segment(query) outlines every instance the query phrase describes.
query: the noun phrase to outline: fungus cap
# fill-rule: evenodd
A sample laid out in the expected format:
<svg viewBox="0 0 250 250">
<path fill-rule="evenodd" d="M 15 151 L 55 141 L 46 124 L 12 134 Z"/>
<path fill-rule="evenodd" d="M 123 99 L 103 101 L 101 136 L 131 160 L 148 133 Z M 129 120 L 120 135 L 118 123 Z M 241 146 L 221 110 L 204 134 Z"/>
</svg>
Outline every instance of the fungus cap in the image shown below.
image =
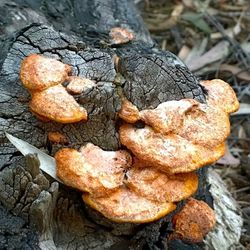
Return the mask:
<svg viewBox="0 0 250 250">
<path fill-rule="evenodd" d="M 32 54 L 24 59 L 21 64 L 20 75 L 21 80 L 25 88 L 32 92 L 36 91 L 40 91 L 48 88 L 62 83 L 66 80 L 68 76 L 71 71 L 71 67 L 70 66 L 59 61 L 55 59 L 47 58 L 37 54 Z"/>
<path fill-rule="evenodd" d="M 149 125 L 157 132 L 164 134 L 173 133 L 182 137 L 195 144 L 202 145 L 208 148 L 212 148 L 224 142 L 230 133 L 230 125 L 228 113 L 216 106 L 203 104 L 191 99 L 185 99 L 178 101 L 171 101 L 160 104 L 156 109 L 150 110 L 145 110 L 140 112 L 141 119 L 145 121 L 145 123 Z"/>
<path fill-rule="evenodd" d="M 63 134 L 59 132 L 52 132 L 52 131 L 48 133 L 48 139 L 51 143 L 62 144 L 67 144 L 69 143 L 67 137 Z"/>
<path fill-rule="evenodd" d="M 124 99 L 122 103 L 122 106 L 120 111 L 119 112 L 119 117 L 125 121 L 129 123 L 133 123 L 137 122 L 140 118 L 139 110 L 138 110 L 136 106 L 134 105 L 126 99 Z"/>
<path fill-rule="evenodd" d="M 30 108 L 33 113 L 38 115 L 38 117 L 44 117 L 57 122 L 62 123 L 72 123 L 77 122 L 83 120 L 87 120 L 87 111 L 77 103 L 73 97 L 67 93 L 65 89 L 62 85 L 58 85 L 49 88 L 40 92 L 36 92 L 32 95 L 32 99 L 30 103 Z"/>
<path fill-rule="evenodd" d="M 200 83 L 208 92 L 207 100 L 208 104 L 212 106 L 219 107 L 225 111 L 225 112 L 230 113 L 236 112 L 239 108 L 239 103 L 237 99 L 236 95 L 234 91 L 230 85 L 222 80 L 218 79 L 215 79 L 211 80 L 201 81 Z"/>
<path fill-rule="evenodd" d="M 125 124 L 121 126 L 119 131 L 121 143 L 131 150 L 137 158 L 147 163 L 147 166 L 151 166 L 170 174 L 190 172 L 195 170 L 203 166 L 217 161 L 225 152 L 225 147 L 224 143 L 218 145 L 212 149 L 207 148 L 200 145 L 194 144 L 186 139 L 174 134 L 164 135 L 157 133 L 151 128 L 147 126 L 143 128 L 137 128 L 132 125 Z"/>
<path fill-rule="evenodd" d="M 170 238 L 176 238 L 194 243 L 202 242 L 205 235 L 214 227 L 216 222 L 214 212 L 205 202 L 190 198 L 180 212 L 176 214 L 173 218 L 174 231 Z"/>
<path fill-rule="evenodd" d="M 134 35 L 132 31 L 130 29 L 121 27 L 115 27 L 110 30 L 109 35 L 111 39 L 112 44 L 122 44 L 127 43 L 132 40 L 134 39 Z"/>
<path fill-rule="evenodd" d="M 89 194 L 83 194 L 82 198 L 86 203 L 109 219 L 116 222 L 121 222 L 144 223 L 151 222 L 160 218 L 173 211 L 176 207 L 176 205 L 172 203 L 151 201 L 147 199 L 136 194 L 125 187 L 120 187 L 117 191 L 112 193 L 106 197 L 94 197 Z"/>
<path fill-rule="evenodd" d="M 164 202 L 177 202 L 185 199 L 189 197 L 195 193 L 198 187 L 198 176 L 194 173 L 185 173 L 172 175 L 168 175 L 156 169 L 147 167 L 145 168 L 138 168 L 134 167 L 129 169 L 126 175 L 127 179 L 126 183 L 129 188 L 139 195 L 153 201 Z"/>
<path fill-rule="evenodd" d="M 74 149 L 65 148 L 58 151 L 55 156 L 58 177 L 67 185 L 84 192 L 88 192 L 95 196 L 104 196 L 114 191 L 122 185 L 123 185 L 124 173 L 131 163 L 131 157 L 127 152 L 122 150 L 118 151 L 105 151 L 98 147 L 90 143 L 80 149 L 80 152 Z"/>
<path fill-rule="evenodd" d="M 92 88 L 96 85 L 95 82 L 95 81 L 85 78 L 81 78 L 76 76 L 72 76 L 68 78 L 69 83 L 66 88 L 68 92 L 72 93 L 73 94 L 81 94 L 82 92 Z"/>
<path fill-rule="evenodd" d="M 157 132 L 164 133 L 162 134 L 167 134 L 172 132 L 175 133 L 182 129 L 185 113 L 186 113 L 190 110 L 200 104 L 198 102 L 192 99 L 182 99 L 184 100 L 176 101 L 170 101 L 162 103 L 157 107 L 154 109 L 148 109 L 140 111 L 140 117 L 146 124 L 150 126 Z"/>
</svg>

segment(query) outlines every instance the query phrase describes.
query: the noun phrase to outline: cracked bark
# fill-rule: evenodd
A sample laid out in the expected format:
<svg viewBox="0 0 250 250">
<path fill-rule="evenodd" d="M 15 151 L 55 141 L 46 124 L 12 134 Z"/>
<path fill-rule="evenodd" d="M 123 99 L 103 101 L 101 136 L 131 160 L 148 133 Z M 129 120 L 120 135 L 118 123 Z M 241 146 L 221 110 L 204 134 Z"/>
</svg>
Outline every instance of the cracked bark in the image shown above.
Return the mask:
<svg viewBox="0 0 250 250">
<path fill-rule="evenodd" d="M 206 99 L 198 81 L 180 60 L 173 53 L 160 51 L 154 43 L 144 25 L 132 0 L 111 0 L 103 1 L 99 0 L 25 1 L 16 0 L 14 1 L 1 1 L 0 6 L 0 41 L 1 45 L 0 56 L 0 178 L 0 248 L 12 249 L 16 248 L 27 249 L 127 249 L 166 249 L 167 247 L 175 249 L 196 249 L 203 248 L 204 244 L 188 245 L 180 241 L 167 242 L 167 235 L 172 230 L 170 221 L 172 214 L 152 223 L 144 225 L 120 224 L 111 222 L 86 206 L 81 199 L 81 194 L 55 182 L 39 171 L 39 164 L 34 156 L 23 157 L 5 138 L 4 131 L 22 139 L 52 155 L 62 146 L 48 143 L 47 135 L 51 130 L 65 134 L 69 142 L 69 146 L 77 148 L 85 142 L 91 142 L 107 150 L 116 150 L 121 146 L 118 139 L 117 128 L 118 119 L 117 114 L 121 107 L 121 93 L 140 109 L 153 108 L 165 101 L 192 98 L 202 102 Z M 72 66 L 74 75 L 85 77 L 97 81 L 95 87 L 75 96 L 76 101 L 86 108 L 90 117 L 86 123 L 60 124 L 53 122 L 45 123 L 38 120 L 29 112 L 28 104 L 30 99 L 28 92 L 22 87 L 19 77 L 20 64 L 23 58 L 35 52 L 59 60 Z M 135 33 L 135 38 L 131 43 L 120 45 L 112 45 L 108 35 L 111 28 L 120 26 L 131 29 Z M 196 197 L 213 205 L 206 181 L 206 169 L 199 170 L 200 184 Z M 118 65 L 114 64 L 113 58 L 116 54 L 120 59 Z M 180 203 L 179 208 L 184 204 Z"/>
</svg>

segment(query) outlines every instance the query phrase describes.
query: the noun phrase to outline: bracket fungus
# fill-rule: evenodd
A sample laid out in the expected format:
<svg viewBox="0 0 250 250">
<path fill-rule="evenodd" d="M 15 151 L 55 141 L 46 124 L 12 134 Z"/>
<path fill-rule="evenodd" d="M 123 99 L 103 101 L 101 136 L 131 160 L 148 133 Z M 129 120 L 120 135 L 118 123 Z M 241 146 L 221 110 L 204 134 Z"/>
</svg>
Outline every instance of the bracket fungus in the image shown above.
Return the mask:
<svg viewBox="0 0 250 250">
<path fill-rule="evenodd" d="M 176 209 L 175 203 L 190 197 L 195 193 L 198 187 L 198 176 L 194 171 L 203 166 L 212 163 L 217 160 L 224 154 L 225 146 L 225 141 L 230 131 L 229 113 L 236 111 L 239 105 L 235 94 L 228 84 L 220 80 L 202 81 L 201 84 L 208 92 L 206 103 L 200 103 L 193 99 L 186 99 L 164 102 L 154 109 L 140 110 L 121 94 L 122 107 L 118 114 L 120 119 L 119 136 L 121 144 L 128 149 L 113 151 L 106 151 L 91 143 L 87 143 L 78 150 L 71 148 L 62 148 L 55 155 L 57 175 L 65 184 L 83 192 L 82 198 L 85 202 L 111 220 L 121 222 L 145 223 L 157 220 Z M 39 55 L 31 55 L 24 60 L 21 66 L 20 77 L 24 86 L 31 93 L 32 99 L 30 103 L 31 111 L 44 120 L 48 119 L 63 123 L 75 122 L 88 119 L 86 110 L 77 103 L 71 94 L 76 95 L 96 85 L 95 81 L 70 75 L 71 67 L 56 60 L 43 57 Z M 190 199 L 179 214 L 174 217 L 175 231 L 171 237 L 179 237 L 196 242 L 201 240 L 204 235 L 212 228 L 215 222 L 212 210 L 201 202 Z M 133 33 L 123 28 L 113 28 L 110 33 L 113 43 L 118 44 L 128 42 L 134 38 Z M 56 134 L 51 140 L 55 142 L 60 141 L 60 135 Z M 146 125 L 139 128 L 135 123 L 142 120 Z M 66 88 L 61 84 L 68 82 Z M 203 222 L 205 226 L 201 226 Z"/>
<path fill-rule="evenodd" d="M 55 156 L 58 177 L 67 185 L 84 192 L 83 199 L 85 202 L 108 218 L 114 221 L 121 222 L 146 223 L 158 219 L 174 210 L 176 205 L 173 203 L 179 201 L 191 196 L 197 190 L 198 184 L 198 178 L 196 174 L 192 173 L 168 176 L 164 173 L 153 169 L 141 169 L 133 167 L 131 155 L 126 150 L 112 151 L 105 151 L 95 145 L 88 143 L 78 151 L 70 148 L 64 148 L 58 151 Z"/>
<path fill-rule="evenodd" d="M 72 76 L 68 78 L 69 83 L 66 88 L 68 92 L 72 93 L 73 94 L 80 94 L 84 91 L 88 89 L 89 89 L 93 88 L 96 84 L 95 85 L 95 81 L 85 78 L 75 77 L 77 76 Z"/>
<path fill-rule="evenodd" d="M 32 54 L 23 60 L 20 71 L 20 77 L 24 87 L 28 89 L 32 97 L 30 104 L 30 109 L 36 116 L 44 121 L 51 120 L 61 123 L 72 123 L 87 119 L 87 111 L 77 103 L 73 97 L 66 91 L 62 84 L 67 80 L 71 70 L 70 66 L 56 60 L 44 57 L 36 54 Z"/>
<path fill-rule="evenodd" d="M 134 34 L 130 29 L 121 27 L 114 27 L 110 30 L 109 35 L 111 39 L 111 43 L 114 44 L 114 45 L 127 43 L 134 39 Z"/>
<path fill-rule="evenodd" d="M 206 234 L 214 227 L 216 222 L 214 212 L 205 202 L 190 198 L 180 212 L 176 214 L 173 218 L 174 231 L 170 237 L 171 238 L 176 238 L 180 239 L 194 243 L 201 242 Z"/>
<path fill-rule="evenodd" d="M 192 99 L 184 99 L 177 101 L 170 101 L 160 104 L 157 108 L 149 110 L 143 110 L 138 113 L 140 118 L 147 125 L 143 128 L 138 128 L 132 124 L 125 124 L 120 127 L 120 141 L 125 146 L 140 160 L 147 163 L 146 165 L 154 167 L 169 174 L 183 173 L 193 171 L 201 167 L 214 162 L 224 155 L 225 150 L 225 146 L 224 142 L 229 134 L 230 130 L 229 113 L 236 111 L 239 107 L 239 103 L 233 90 L 228 84 L 220 80 L 216 80 L 202 82 L 203 86 L 208 90 L 207 103 L 200 103 Z M 133 116 L 133 111 L 130 115 Z"/>
</svg>

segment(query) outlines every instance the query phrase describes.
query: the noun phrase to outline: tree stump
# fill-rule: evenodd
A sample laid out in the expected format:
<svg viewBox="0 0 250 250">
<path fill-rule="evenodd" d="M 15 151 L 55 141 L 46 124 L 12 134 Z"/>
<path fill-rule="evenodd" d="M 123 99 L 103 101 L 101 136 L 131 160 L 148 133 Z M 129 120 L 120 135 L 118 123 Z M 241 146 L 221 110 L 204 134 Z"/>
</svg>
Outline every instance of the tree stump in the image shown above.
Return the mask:
<svg viewBox="0 0 250 250">
<path fill-rule="evenodd" d="M 176 211 L 153 223 L 143 224 L 115 223 L 110 221 L 84 204 L 80 193 L 54 181 L 39 170 L 39 162 L 34 154 L 24 157 L 9 143 L 4 134 L 4 130 L 53 156 L 62 145 L 51 144 L 48 139 L 48 133 L 52 131 L 63 133 L 67 137 L 70 147 L 78 147 L 86 142 L 90 142 L 106 150 L 116 150 L 121 148 L 117 130 L 119 123 L 117 113 L 121 108 L 121 93 L 140 109 L 153 108 L 166 101 L 192 98 L 200 102 L 205 102 L 205 94 L 197 79 L 181 61 L 172 53 L 160 50 L 152 40 L 132 0 L 88 0 L 16 1 L 1 1 L 0 6 L 2 28 L 0 58 L 0 165 L 0 249 L 176 249 L 203 249 L 205 244 L 190 244 L 177 240 L 168 241 L 168 236 L 172 230 L 171 217 L 183 206 L 184 202 L 180 202 Z M 89 115 L 88 121 L 71 124 L 61 124 L 54 122 L 45 123 L 40 121 L 31 114 L 28 107 L 30 96 L 20 83 L 19 74 L 21 61 L 30 54 L 38 54 L 57 59 L 72 66 L 74 75 L 93 79 L 97 82 L 96 87 L 77 96 L 77 102 L 85 107 Z M 206 167 L 199 171 L 199 188 L 195 198 L 204 200 L 212 206 L 212 198 L 206 178 Z M 123 28 L 133 35 L 131 41 L 119 42 L 110 33 L 113 27 Z"/>
</svg>

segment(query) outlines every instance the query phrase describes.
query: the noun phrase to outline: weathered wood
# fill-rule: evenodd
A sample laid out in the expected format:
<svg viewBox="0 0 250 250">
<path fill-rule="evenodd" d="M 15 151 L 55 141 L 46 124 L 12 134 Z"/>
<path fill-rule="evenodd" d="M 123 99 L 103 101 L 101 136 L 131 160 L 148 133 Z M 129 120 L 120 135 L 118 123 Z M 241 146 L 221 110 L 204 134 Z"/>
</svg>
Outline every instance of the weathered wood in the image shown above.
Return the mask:
<svg viewBox="0 0 250 250">
<path fill-rule="evenodd" d="M 5 210 L 12 222 L 12 214 L 19 216 L 18 221 L 13 220 L 13 224 L 24 223 L 15 230 L 11 230 L 10 237 L 6 238 L 3 228 L 0 234 L 0 248 L 5 247 L 10 249 L 15 246 L 16 232 L 22 232 L 23 238 L 21 249 L 35 249 L 37 244 L 44 249 L 156 249 L 188 249 L 200 249 L 203 245 L 189 245 L 180 241 L 168 242 L 167 237 L 171 230 L 171 214 L 153 223 L 145 225 L 120 224 L 111 222 L 86 206 L 81 199 L 81 194 L 51 180 L 39 171 L 39 164 L 34 156 L 23 158 L 4 136 L 5 130 L 52 155 L 60 148 L 47 142 L 47 134 L 51 131 L 63 132 L 69 139 L 69 146 L 76 147 L 86 142 L 91 142 L 105 149 L 114 150 L 120 147 L 117 131 L 117 113 L 121 107 L 121 92 L 140 109 L 155 107 L 162 102 L 170 100 L 178 100 L 184 98 L 193 98 L 201 102 L 205 102 L 205 94 L 198 81 L 182 62 L 175 56 L 169 52 L 160 51 L 152 40 L 132 0 L 118 0 L 30 1 L 15 0 L 11 2 L 2 0 L 0 4 L 2 28 L 0 58 L 0 170 L 0 202 L 10 213 Z M 19 77 L 20 62 L 32 52 L 58 59 L 72 66 L 74 75 L 88 77 L 98 82 L 95 88 L 76 97 L 77 101 L 86 107 L 89 115 L 89 122 L 66 125 L 53 122 L 45 123 L 38 120 L 29 112 L 28 103 L 30 99 L 28 92 L 22 87 Z M 112 45 L 109 34 L 112 27 L 124 27 L 133 31 L 136 37 L 132 42 L 121 45 Z M 200 184 L 196 197 L 212 204 L 211 198 L 206 181 L 206 169 L 199 170 Z M 119 66 L 115 66 L 113 58 L 116 55 L 120 57 Z M 12 17 L 20 17 L 18 22 Z M 27 227 L 33 228 L 33 233 Z M 43 24 L 31 24 L 35 22 Z M 2 216 L 0 222 L 2 226 Z"/>
</svg>

